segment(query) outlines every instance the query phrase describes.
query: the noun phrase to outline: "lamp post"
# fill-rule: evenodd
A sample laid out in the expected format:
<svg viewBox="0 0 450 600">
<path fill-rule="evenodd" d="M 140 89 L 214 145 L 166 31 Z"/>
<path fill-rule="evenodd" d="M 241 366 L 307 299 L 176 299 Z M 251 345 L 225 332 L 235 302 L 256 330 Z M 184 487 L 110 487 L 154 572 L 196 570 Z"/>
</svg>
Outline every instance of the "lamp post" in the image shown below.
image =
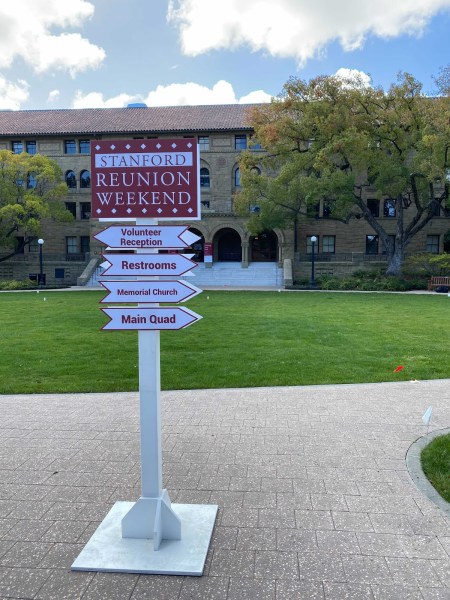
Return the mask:
<svg viewBox="0 0 450 600">
<path fill-rule="evenodd" d="M 315 287 L 315 276 L 314 271 L 315 251 L 315 245 L 317 241 L 317 237 L 315 236 L 311 236 L 310 241 L 311 239 L 311 272 L 310 287 L 313 288 Z"/>
<path fill-rule="evenodd" d="M 37 241 L 39 245 L 39 253 L 40 271 L 38 281 L 38 285 L 44 285 L 45 283 L 45 278 L 43 272 L 43 249 L 44 239 L 40 238 Z"/>
</svg>

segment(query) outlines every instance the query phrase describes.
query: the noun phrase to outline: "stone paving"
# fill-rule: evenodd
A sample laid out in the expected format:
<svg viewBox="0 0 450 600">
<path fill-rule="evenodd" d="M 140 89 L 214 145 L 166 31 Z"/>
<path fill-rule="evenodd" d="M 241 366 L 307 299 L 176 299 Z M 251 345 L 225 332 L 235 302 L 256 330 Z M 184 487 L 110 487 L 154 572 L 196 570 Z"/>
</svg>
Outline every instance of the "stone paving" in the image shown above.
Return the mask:
<svg viewBox="0 0 450 600">
<path fill-rule="evenodd" d="M 450 599 L 450 519 L 413 483 L 404 458 L 412 443 L 427 432 L 421 418 L 428 406 L 433 405 L 432 431 L 449 426 L 450 380 L 351 385 L 162 392 L 164 483 L 175 503 L 214 503 L 220 506 L 203 577 L 157 576 L 129 574 L 72 572 L 70 566 L 114 503 L 119 500 L 136 500 L 140 493 L 138 393 L 0 396 L 0 599 L 87 600 L 436 600 Z"/>
</svg>

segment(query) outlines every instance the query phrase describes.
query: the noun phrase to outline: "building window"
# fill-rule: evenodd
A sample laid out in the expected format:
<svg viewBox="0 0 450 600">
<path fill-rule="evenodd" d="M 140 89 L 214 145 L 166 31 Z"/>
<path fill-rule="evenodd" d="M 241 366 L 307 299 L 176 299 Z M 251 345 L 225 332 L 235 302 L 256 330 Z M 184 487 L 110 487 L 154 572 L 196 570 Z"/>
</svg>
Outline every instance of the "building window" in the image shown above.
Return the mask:
<svg viewBox="0 0 450 600">
<path fill-rule="evenodd" d="M 34 240 L 30 242 L 29 247 L 29 252 L 38 252 L 39 250 L 39 245 L 37 241 L 38 238 L 35 238 Z"/>
<path fill-rule="evenodd" d="M 210 177 L 209 170 L 206 168 L 201 168 L 200 171 L 200 186 L 203 188 L 209 188 L 210 186 Z"/>
<path fill-rule="evenodd" d="M 256 138 L 252 136 L 250 140 L 250 146 L 251 150 L 262 150 L 262 146 L 261 145 L 257 140 Z"/>
<path fill-rule="evenodd" d="M 85 188 L 83 189 L 90 188 L 91 183 L 90 172 L 86 170 L 85 170 L 80 173 L 80 188 Z"/>
<path fill-rule="evenodd" d="M 69 254 L 77 254 L 78 252 L 77 236 L 69 236 L 67 237 L 66 238 L 66 253 Z"/>
<path fill-rule="evenodd" d="M 240 151 L 243 150 L 247 149 L 247 136 L 245 135 L 235 135 L 235 149 Z"/>
<path fill-rule="evenodd" d="M 210 201 L 208 200 L 201 200 L 201 206 L 204 208 L 209 209 L 210 207 Z"/>
<path fill-rule="evenodd" d="M 90 219 L 91 215 L 91 203 L 87 202 L 81 202 L 80 205 L 80 215 L 82 220 L 86 220 Z"/>
<path fill-rule="evenodd" d="M 37 183 L 37 181 L 34 175 L 30 173 L 27 176 L 27 189 L 33 189 L 36 187 Z"/>
<path fill-rule="evenodd" d="M 314 234 L 310 236 L 307 236 L 307 241 L 306 239 L 307 245 L 306 250 L 307 254 L 311 254 L 312 252 L 312 248 L 313 244 L 312 243 L 311 238 L 315 236 L 316 240 L 314 244 L 314 251 L 317 252 L 318 250 L 319 236 Z"/>
<path fill-rule="evenodd" d="M 65 140 L 64 143 L 64 150 L 65 154 L 76 154 L 77 150 L 76 145 L 76 141 L 74 140 Z"/>
<path fill-rule="evenodd" d="M 322 214 L 323 218 L 327 218 L 330 217 L 332 211 L 331 208 L 331 202 L 325 200 L 323 203 L 323 210 Z"/>
<path fill-rule="evenodd" d="M 427 235 L 426 244 L 426 251 L 434 254 L 438 254 L 439 252 L 439 240 L 440 236 L 438 235 Z"/>
<path fill-rule="evenodd" d="M 199 136 L 198 138 L 198 142 L 200 150 L 201 151 L 208 151 L 209 149 L 209 136 Z"/>
<path fill-rule="evenodd" d="M 323 236 L 322 237 L 322 252 L 325 253 L 335 253 L 335 236 L 333 235 L 325 235 Z"/>
<path fill-rule="evenodd" d="M 20 236 L 16 236 L 15 242 L 17 243 L 15 245 L 16 253 L 20 254 L 24 254 L 24 237 Z"/>
<path fill-rule="evenodd" d="M 369 255 L 376 255 L 378 254 L 378 250 L 379 240 L 378 235 L 366 235 L 366 254 Z"/>
<path fill-rule="evenodd" d="M 65 180 L 67 185 L 69 189 L 74 189 L 77 187 L 76 176 L 74 171 L 70 170 L 66 172 L 65 176 Z"/>
<path fill-rule="evenodd" d="M 390 198 L 385 200 L 384 199 L 383 208 L 383 213 L 384 217 L 391 217 L 391 218 L 396 216 L 396 213 L 395 200 Z"/>
<path fill-rule="evenodd" d="M 21 154 L 23 151 L 23 142 L 21 141 L 13 141 L 12 144 L 12 152 L 15 154 Z"/>
<path fill-rule="evenodd" d="M 26 152 L 31 155 L 32 155 L 36 154 L 37 150 L 37 145 L 36 141 L 27 141 L 26 144 Z"/>
<path fill-rule="evenodd" d="M 439 217 L 441 212 L 441 201 L 439 198 L 435 198 L 435 202 L 432 204 L 431 209 L 432 215 L 436 217 Z"/>
<path fill-rule="evenodd" d="M 88 236 L 80 236 L 80 247 L 81 253 L 86 253 L 90 252 L 90 237 Z"/>
<path fill-rule="evenodd" d="M 379 217 L 380 201 L 377 199 L 368 199 L 367 202 L 367 207 L 371 214 L 375 217 Z"/>
<path fill-rule="evenodd" d="M 236 187 L 240 187 L 240 169 L 241 168 L 237 167 L 234 172 L 234 186 Z"/>
<path fill-rule="evenodd" d="M 67 210 L 71 213 L 74 218 L 76 218 L 76 202 L 66 202 L 65 204 L 66 210 Z"/>
<path fill-rule="evenodd" d="M 307 205 L 307 216 L 310 218 L 319 218 L 320 212 L 320 201 L 316 203 Z"/>
<path fill-rule="evenodd" d="M 90 154 L 90 140 L 82 139 L 84 140 L 79 140 L 79 152 L 82 154 Z"/>
</svg>

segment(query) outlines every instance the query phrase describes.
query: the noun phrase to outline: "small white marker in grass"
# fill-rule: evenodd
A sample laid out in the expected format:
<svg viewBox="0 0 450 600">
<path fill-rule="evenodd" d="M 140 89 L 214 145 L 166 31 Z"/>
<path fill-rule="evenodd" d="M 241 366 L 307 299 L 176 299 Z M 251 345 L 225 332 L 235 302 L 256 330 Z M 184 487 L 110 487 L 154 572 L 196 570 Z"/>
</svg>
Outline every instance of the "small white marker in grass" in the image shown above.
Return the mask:
<svg viewBox="0 0 450 600">
<path fill-rule="evenodd" d="M 432 413 L 432 406 L 430 405 L 425 412 L 422 417 L 422 420 L 427 427 L 426 439 L 428 436 L 429 429 Z M 428 438 L 427 441 L 428 443 Z"/>
</svg>

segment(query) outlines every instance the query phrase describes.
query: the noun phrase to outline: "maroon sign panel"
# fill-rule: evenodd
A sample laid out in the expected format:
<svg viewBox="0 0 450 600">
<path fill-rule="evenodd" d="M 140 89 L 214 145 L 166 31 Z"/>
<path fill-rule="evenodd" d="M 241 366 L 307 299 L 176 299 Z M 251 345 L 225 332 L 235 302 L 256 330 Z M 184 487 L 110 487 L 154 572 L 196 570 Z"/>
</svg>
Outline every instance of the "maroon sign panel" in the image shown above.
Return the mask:
<svg viewBox="0 0 450 600">
<path fill-rule="evenodd" d="M 151 218 L 170 220 L 200 220 L 199 164 L 196 138 L 171 139 L 107 140 L 91 141 L 92 218 L 112 220 Z"/>
</svg>

